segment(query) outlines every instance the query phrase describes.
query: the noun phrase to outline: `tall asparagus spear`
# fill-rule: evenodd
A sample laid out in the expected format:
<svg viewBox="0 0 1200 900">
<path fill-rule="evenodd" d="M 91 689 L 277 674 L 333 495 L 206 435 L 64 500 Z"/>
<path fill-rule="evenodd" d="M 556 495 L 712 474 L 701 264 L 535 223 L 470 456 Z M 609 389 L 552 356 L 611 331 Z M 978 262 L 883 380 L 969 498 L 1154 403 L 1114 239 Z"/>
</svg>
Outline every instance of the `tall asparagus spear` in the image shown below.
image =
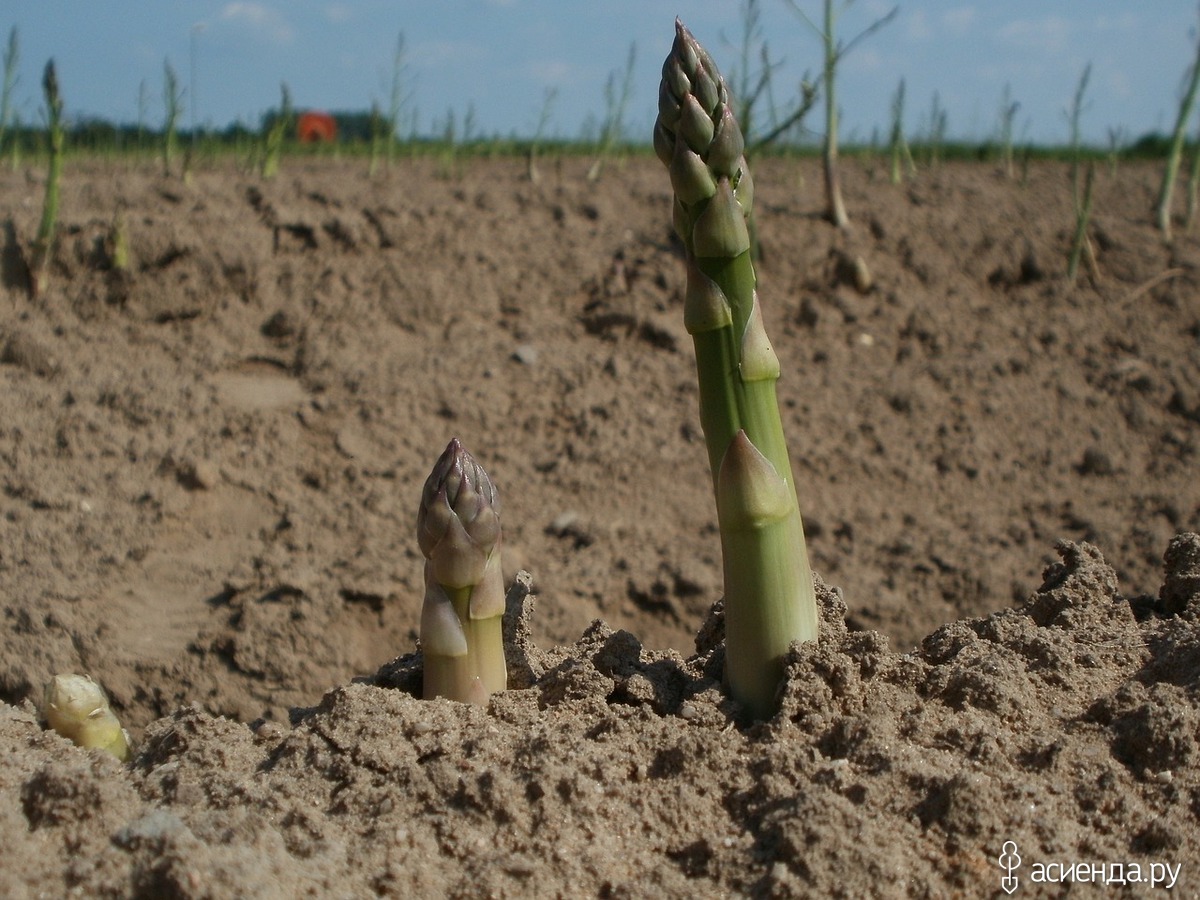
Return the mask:
<svg viewBox="0 0 1200 900">
<path fill-rule="evenodd" d="M 685 325 L 695 341 L 701 416 L 714 484 L 724 568 L 727 687 L 756 719 L 771 716 L 783 670 L 783 659 L 791 642 L 817 639 L 815 597 L 796 492 L 775 391 L 781 368 L 764 329 L 757 298 L 747 222 L 752 210 L 753 184 L 743 152 L 744 139 L 731 108 L 727 85 L 708 54 L 677 18 L 675 41 L 663 67 L 654 140 L 655 151 L 668 170 L 674 193 L 674 224 L 687 250 Z"/>
<path fill-rule="evenodd" d="M 487 473 L 456 438 L 451 440 L 424 485 L 417 525 L 419 546 L 426 558 L 425 575 L 426 590 L 419 633 L 424 662 L 424 698 L 440 697 L 483 705 L 492 693 L 506 689 L 507 673 L 503 648 L 502 623 L 505 601 L 500 552 L 501 536 L 499 496 Z"/>
</svg>

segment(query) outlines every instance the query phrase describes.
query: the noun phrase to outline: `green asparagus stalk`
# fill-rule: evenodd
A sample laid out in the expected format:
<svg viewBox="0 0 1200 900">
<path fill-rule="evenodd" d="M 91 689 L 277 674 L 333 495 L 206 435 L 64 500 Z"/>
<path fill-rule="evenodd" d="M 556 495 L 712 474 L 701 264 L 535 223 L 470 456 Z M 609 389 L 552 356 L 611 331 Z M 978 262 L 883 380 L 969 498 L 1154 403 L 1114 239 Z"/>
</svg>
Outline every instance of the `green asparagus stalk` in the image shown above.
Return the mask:
<svg viewBox="0 0 1200 900">
<path fill-rule="evenodd" d="M 776 395 L 780 366 L 764 328 L 756 291 L 747 221 L 752 212 L 753 184 L 744 155 L 744 140 L 732 110 L 727 86 L 710 57 L 678 19 L 676 37 L 663 69 L 654 139 L 656 153 L 668 169 L 674 193 L 674 224 L 687 250 L 685 324 L 694 341 L 699 383 L 700 413 L 714 485 L 724 568 L 727 687 L 756 719 L 772 715 L 789 644 L 817 639 L 816 603 L 797 496 Z"/>
<path fill-rule="evenodd" d="M 1180 101 L 1170 143 L 1165 167 L 1156 205 L 1156 221 L 1165 241 L 1172 240 L 1172 198 L 1186 138 L 1186 126 L 1194 108 L 1200 83 L 1200 39 L 1198 39 L 1195 59 L 1188 71 L 1186 88 Z"/>
<path fill-rule="evenodd" d="M 44 68 L 43 89 L 45 97 L 49 146 L 49 165 L 41 219 L 34 243 L 30 271 L 30 292 L 36 297 L 44 284 L 49 267 L 57 224 L 59 201 L 59 188 L 65 139 L 65 134 L 62 124 L 62 104 L 54 63 L 51 59 Z"/>
<path fill-rule="evenodd" d="M 1094 270 L 1096 268 L 1093 251 L 1087 233 L 1093 206 L 1094 167 L 1090 162 L 1086 169 L 1083 192 L 1075 197 L 1076 212 L 1075 225 L 1071 250 L 1069 254 L 1067 276 L 1068 282 L 1072 287 L 1076 284 L 1079 262 L 1086 252 Z"/>
<path fill-rule="evenodd" d="M 385 127 L 385 122 L 377 102 L 373 102 L 369 116 L 370 149 L 369 156 L 368 177 L 373 178 L 377 171 L 380 153 L 384 141 Z"/>
<path fill-rule="evenodd" d="M 126 275 L 130 272 L 131 265 L 129 243 L 125 216 L 119 209 L 115 214 L 110 229 L 110 266 L 112 271 Z"/>
<path fill-rule="evenodd" d="M 424 662 L 424 699 L 442 697 L 483 706 L 491 694 L 507 687 L 507 671 L 503 648 L 502 625 L 505 597 L 501 567 L 501 533 L 499 495 L 486 472 L 456 438 L 451 440 L 425 483 L 417 523 L 418 541 L 425 558 L 425 595 L 420 627 L 420 639 Z"/>
<path fill-rule="evenodd" d="M 163 99 L 165 114 L 163 129 L 162 160 L 163 158 L 164 177 L 170 178 L 177 145 L 177 125 L 183 109 L 182 94 L 176 73 L 168 58 L 164 62 L 164 72 Z"/>
<path fill-rule="evenodd" d="M 272 179 L 278 174 L 283 146 L 286 134 L 292 126 L 293 112 L 289 88 L 286 83 L 281 83 L 281 105 L 275 118 L 270 123 L 264 136 L 263 156 L 260 174 L 263 179 Z"/>
<path fill-rule="evenodd" d="M 10 121 L 13 94 L 18 80 L 17 69 L 19 58 L 19 47 L 17 26 L 11 27 L 5 51 L 0 56 L 2 62 L 3 74 L 0 84 L 0 152 L 4 148 L 5 138 Z M 19 139 L 19 126 L 14 131 L 13 140 L 15 144 Z"/>
<path fill-rule="evenodd" d="M 100 686 L 87 675 L 57 675 L 45 688 L 42 711 L 47 723 L 56 732 L 84 749 L 101 749 L 126 762 L 129 756 L 128 737 L 109 705 L 108 700 Z"/>
</svg>

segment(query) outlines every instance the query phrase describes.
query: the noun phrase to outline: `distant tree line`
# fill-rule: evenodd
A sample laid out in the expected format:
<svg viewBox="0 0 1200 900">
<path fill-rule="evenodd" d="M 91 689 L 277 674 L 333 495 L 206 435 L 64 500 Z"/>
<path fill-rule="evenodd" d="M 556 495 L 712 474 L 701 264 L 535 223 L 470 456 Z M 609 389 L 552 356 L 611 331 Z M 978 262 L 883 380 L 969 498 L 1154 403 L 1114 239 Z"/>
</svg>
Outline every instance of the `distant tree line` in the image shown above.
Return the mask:
<svg viewBox="0 0 1200 900">
<path fill-rule="evenodd" d="M 159 147 L 163 136 L 161 129 L 132 123 L 116 123 L 96 116 L 77 116 L 66 124 L 67 143 L 72 150 L 110 151 L 151 150 Z M 279 115 L 279 109 L 271 109 L 261 115 L 258 123 L 234 122 L 222 128 L 198 128 L 194 137 L 188 129 L 180 128 L 177 137 L 183 146 L 199 141 L 208 146 L 241 146 L 269 132 Z M 368 145 L 377 134 L 378 118 L 370 110 L 329 112 L 337 124 L 337 139 L 339 144 Z M 1119 149 L 1123 159 L 1163 159 L 1169 150 L 1170 137 L 1150 131 Z M 46 146 L 45 128 L 11 123 L 3 136 L 5 146 L 0 153 L 10 151 L 15 143 L 19 152 L 39 152 Z M 943 142 L 939 151 L 943 158 L 965 160 L 987 158 L 995 149 L 992 140 L 950 141 Z M 508 144 L 518 148 L 532 140 L 518 137 L 477 136 L 470 143 L 491 147 Z M 1062 148 L 1033 146 L 1026 151 L 1036 157 L 1061 155 Z M 401 142 L 413 144 L 436 143 L 445 139 L 441 136 L 408 136 Z M 783 144 L 768 152 L 812 151 L 813 145 L 790 145 Z M 871 143 L 856 145 L 852 140 L 846 151 L 878 149 Z M 550 141 L 565 150 L 585 140 Z M 914 150 L 922 146 L 920 141 L 913 141 Z M 287 139 L 293 143 L 296 135 L 288 134 Z"/>
<path fill-rule="evenodd" d="M 95 150 L 117 148 L 126 149 L 142 145 L 157 146 L 162 137 L 161 129 L 129 123 L 115 123 L 100 117 L 84 116 L 75 118 L 67 127 L 69 143 L 75 148 Z M 209 143 L 239 144 L 270 130 L 278 117 L 278 109 L 262 114 L 259 123 L 252 126 L 238 121 L 219 129 L 198 128 L 195 137 Z M 372 135 L 372 117 L 369 111 L 331 113 L 337 123 L 339 140 L 350 143 L 368 142 Z M 44 128 L 25 126 L 10 126 L 5 140 L 18 140 L 25 149 L 35 150 L 44 142 Z M 194 137 L 187 128 L 179 128 L 178 135 L 182 143 L 187 143 Z"/>
</svg>

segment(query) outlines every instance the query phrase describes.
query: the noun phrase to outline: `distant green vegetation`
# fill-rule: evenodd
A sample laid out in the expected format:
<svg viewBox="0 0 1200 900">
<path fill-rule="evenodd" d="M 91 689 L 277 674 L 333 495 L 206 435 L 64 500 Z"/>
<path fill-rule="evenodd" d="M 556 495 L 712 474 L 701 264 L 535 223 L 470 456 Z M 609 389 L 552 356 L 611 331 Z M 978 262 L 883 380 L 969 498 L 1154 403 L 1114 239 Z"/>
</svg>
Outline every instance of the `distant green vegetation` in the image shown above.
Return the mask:
<svg viewBox="0 0 1200 900">
<path fill-rule="evenodd" d="M 450 139 L 455 153 L 465 157 L 527 155 L 534 149 L 538 157 L 595 155 L 595 137 L 561 138 L 465 134 L 451 138 L 446 131 L 436 136 L 412 135 L 396 142 L 396 157 L 445 154 Z M 78 117 L 65 123 L 67 153 L 161 158 L 165 134 L 143 123 L 115 123 L 95 117 Z M 373 140 L 379 141 L 379 125 L 370 110 L 331 112 L 339 131 L 335 144 L 300 143 L 290 128 L 282 133 L 283 151 L 287 156 L 361 155 L 369 158 Z M 250 155 L 276 123 L 280 112 L 272 109 L 254 123 L 237 122 L 221 129 L 197 129 L 194 142 L 191 130 L 177 129 L 177 143 L 196 147 L 197 161 L 240 154 Z M 935 144 L 921 137 L 909 141 L 910 154 L 920 162 L 935 153 L 938 161 L 1002 161 L 1003 148 L 992 138 L 977 141 L 955 140 L 939 136 Z M 47 150 L 46 128 L 11 121 L 4 135 L 6 161 L 10 154 L 44 156 Z M 1121 160 L 1164 160 L 1170 148 L 1169 136 L 1150 132 L 1116 149 Z M 1070 161 L 1075 153 L 1069 145 L 1016 144 L 1013 152 L 1021 159 Z M 804 142 L 777 141 L 759 152 L 766 157 L 808 157 L 821 155 L 819 140 Z M 851 137 L 842 141 L 842 153 L 851 158 L 874 157 L 885 160 L 890 150 L 886 140 L 858 141 Z M 619 141 L 611 151 L 614 156 L 650 155 L 653 149 L 647 141 Z M 1107 162 L 1115 150 L 1108 145 L 1079 148 L 1080 159 Z M 1189 155 L 1198 151 L 1194 140 L 1184 148 Z"/>
</svg>

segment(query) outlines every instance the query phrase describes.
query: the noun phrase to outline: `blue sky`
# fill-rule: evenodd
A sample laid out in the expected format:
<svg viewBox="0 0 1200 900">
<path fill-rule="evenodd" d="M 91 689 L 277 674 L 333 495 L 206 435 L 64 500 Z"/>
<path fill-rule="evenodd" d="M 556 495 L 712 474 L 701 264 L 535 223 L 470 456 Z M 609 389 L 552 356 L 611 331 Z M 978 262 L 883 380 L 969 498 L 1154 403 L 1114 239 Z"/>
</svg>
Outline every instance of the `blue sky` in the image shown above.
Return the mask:
<svg viewBox="0 0 1200 900">
<path fill-rule="evenodd" d="M 626 120 L 629 131 L 647 135 L 653 122 L 659 69 L 679 14 L 728 75 L 737 68 L 741 21 L 735 0 L 420 0 L 121 0 L 112 4 L 79 0 L 5 0 L 0 8 L 2 38 L 16 24 L 20 43 L 20 81 L 14 98 L 23 122 L 39 117 L 41 68 L 54 57 L 69 115 L 137 121 L 139 89 L 144 82 L 149 124 L 162 121 L 163 60 L 169 58 L 187 91 L 183 125 L 222 126 L 238 120 L 257 124 L 260 114 L 278 103 L 280 82 L 287 82 L 296 106 L 345 110 L 387 105 L 397 37 L 404 33 L 408 110 L 423 134 L 439 130 L 451 109 L 459 125 L 471 107 L 479 134 L 532 134 L 548 93 L 555 90 L 547 133 L 574 138 L 604 113 L 604 85 L 609 73 L 623 69 L 631 44 L 636 44 L 633 92 Z M 846 55 L 840 79 L 843 140 L 887 133 L 891 98 L 901 77 L 907 83 L 906 127 L 911 135 L 926 127 L 933 92 L 939 92 L 951 136 L 979 140 L 995 134 L 1005 85 L 1020 105 L 1014 128 L 1017 138 L 1059 144 L 1068 138 L 1065 114 L 1083 67 L 1092 63 L 1089 102 L 1082 121 L 1085 141 L 1106 146 L 1110 129 L 1121 128 L 1131 137 L 1172 126 L 1183 75 L 1195 55 L 1196 0 L 897 0 L 898 17 Z M 793 96 L 804 70 L 820 70 L 817 37 L 781 0 L 760 0 L 764 32 L 773 58 L 783 63 L 776 76 L 775 98 L 781 103 Z M 840 33 L 847 39 L 894 5 L 884 0 L 855 0 L 840 18 Z M 821 0 L 795 0 L 816 19 Z"/>
</svg>

